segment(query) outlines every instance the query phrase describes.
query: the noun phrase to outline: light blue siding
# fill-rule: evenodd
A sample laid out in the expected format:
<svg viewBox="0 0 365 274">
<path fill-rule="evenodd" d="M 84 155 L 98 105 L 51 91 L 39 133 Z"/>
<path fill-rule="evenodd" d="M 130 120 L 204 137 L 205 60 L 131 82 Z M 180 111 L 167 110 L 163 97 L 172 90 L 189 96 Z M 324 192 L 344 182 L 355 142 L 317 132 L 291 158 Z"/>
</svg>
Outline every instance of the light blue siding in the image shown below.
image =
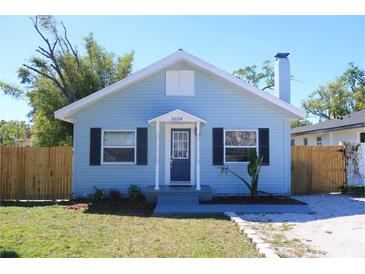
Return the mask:
<svg viewBox="0 0 365 274">
<path fill-rule="evenodd" d="M 260 189 L 272 192 L 286 193 L 288 189 L 287 183 L 290 172 L 287 158 L 284 154 L 284 135 L 290 142 L 289 131 L 285 126 L 285 119 L 291 117 L 289 113 L 248 93 L 244 93 L 232 85 L 210 74 L 196 70 L 195 75 L 195 96 L 183 97 L 165 96 L 165 71 L 161 71 L 132 86 L 117 92 L 86 108 L 71 117 L 76 119 L 74 131 L 74 174 L 73 191 L 76 195 L 80 195 L 92 193 L 94 185 L 106 189 L 115 188 L 125 191 L 130 184 L 137 184 L 143 187 L 154 184 L 156 147 L 155 132 L 155 127 L 148 125 L 147 121 L 177 108 L 204 119 L 208 123 L 201 128 L 200 145 L 201 184 L 210 185 L 215 192 L 243 192 L 247 191 L 243 185 L 231 175 L 221 175 L 219 168 L 212 165 L 212 127 L 222 127 L 226 129 L 245 129 L 270 128 L 270 166 L 262 166 L 262 174 L 260 178 Z M 105 129 L 134 129 L 138 127 L 148 127 L 148 166 L 141 166 L 130 164 L 89 166 L 90 130 L 93 126 Z M 165 130 L 162 123 L 160 130 L 160 181 L 163 185 L 165 181 Z M 246 164 L 232 164 L 233 169 L 242 174 L 246 174 Z M 175 64 L 172 68 L 192 68 L 183 63 Z"/>
</svg>

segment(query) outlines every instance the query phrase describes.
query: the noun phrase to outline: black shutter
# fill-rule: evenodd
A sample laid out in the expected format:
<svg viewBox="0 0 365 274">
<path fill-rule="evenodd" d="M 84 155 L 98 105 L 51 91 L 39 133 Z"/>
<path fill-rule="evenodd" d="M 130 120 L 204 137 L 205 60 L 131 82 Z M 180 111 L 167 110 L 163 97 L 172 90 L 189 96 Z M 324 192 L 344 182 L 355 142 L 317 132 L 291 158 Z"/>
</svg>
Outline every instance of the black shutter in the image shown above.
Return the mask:
<svg viewBox="0 0 365 274">
<path fill-rule="evenodd" d="M 220 166 L 224 164 L 224 140 L 223 136 L 224 132 L 223 128 L 214 128 L 212 129 L 213 145 L 213 165 L 218 165 Z"/>
<path fill-rule="evenodd" d="M 101 157 L 101 128 L 91 128 L 90 131 L 90 165 L 100 165 Z"/>
<path fill-rule="evenodd" d="M 269 165 L 270 163 L 270 152 L 269 133 L 269 128 L 259 128 L 259 155 L 260 159 L 262 156 L 262 165 Z"/>
<path fill-rule="evenodd" d="M 137 165 L 147 165 L 148 159 L 147 161 L 148 151 L 148 129 L 146 128 L 137 128 Z"/>
</svg>

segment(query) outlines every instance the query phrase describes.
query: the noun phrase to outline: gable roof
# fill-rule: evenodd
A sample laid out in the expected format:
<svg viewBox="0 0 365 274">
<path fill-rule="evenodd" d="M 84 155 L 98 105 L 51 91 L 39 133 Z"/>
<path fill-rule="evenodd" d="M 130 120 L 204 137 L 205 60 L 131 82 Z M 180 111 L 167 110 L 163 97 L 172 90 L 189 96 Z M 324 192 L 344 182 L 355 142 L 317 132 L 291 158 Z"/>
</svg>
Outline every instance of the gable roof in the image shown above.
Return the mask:
<svg viewBox="0 0 365 274">
<path fill-rule="evenodd" d="M 365 127 L 365 109 L 360 111 L 356 112 L 323 122 L 312 125 L 301 127 L 295 128 L 291 130 L 292 135 L 300 135 L 308 133 L 315 133 L 332 131 L 348 129 L 353 128 Z"/>
<path fill-rule="evenodd" d="M 73 120 L 67 117 L 73 114 L 111 94 L 117 91 L 127 87 L 141 80 L 178 62 L 185 62 L 201 70 L 211 73 L 260 98 L 280 107 L 281 108 L 293 114 L 297 118 L 305 118 L 305 112 L 294 106 L 281 100 L 273 95 L 247 83 L 235 77 L 231 74 L 220 69 L 186 52 L 182 50 L 179 50 L 152 64 L 117 82 L 104 88 L 60 109 L 55 112 L 55 118 L 73 123 Z"/>
</svg>

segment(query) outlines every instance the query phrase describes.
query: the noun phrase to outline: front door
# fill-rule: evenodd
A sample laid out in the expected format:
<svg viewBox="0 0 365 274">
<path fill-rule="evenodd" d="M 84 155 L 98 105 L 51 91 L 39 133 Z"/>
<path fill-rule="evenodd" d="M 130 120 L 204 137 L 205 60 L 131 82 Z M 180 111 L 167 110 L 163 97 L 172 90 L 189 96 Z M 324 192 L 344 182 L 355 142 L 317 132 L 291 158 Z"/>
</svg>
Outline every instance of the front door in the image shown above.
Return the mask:
<svg viewBox="0 0 365 274">
<path fill-rule="evenodd" d="M 173 183 L 187 184 L 186 183 L 190 184 L 190 172 L 191 150 L 190 148 L 191 144 L 190 137 L 191 133 L 190 129 L 171 129 L 171 147 L 170 152 L 171 150 L 170 157 L 170 181 Z"/>
</svg>

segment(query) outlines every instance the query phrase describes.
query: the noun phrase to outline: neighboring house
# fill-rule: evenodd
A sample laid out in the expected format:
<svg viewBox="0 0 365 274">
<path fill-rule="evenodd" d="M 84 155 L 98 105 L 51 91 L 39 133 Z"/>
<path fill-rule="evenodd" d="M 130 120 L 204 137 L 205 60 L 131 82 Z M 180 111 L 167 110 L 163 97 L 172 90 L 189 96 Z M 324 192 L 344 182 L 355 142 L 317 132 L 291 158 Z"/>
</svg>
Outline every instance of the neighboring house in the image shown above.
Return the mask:
<svg viewBox="0 0 365 274">
<path fill-rule="evenodd" d="M 55 112 L 55 117 L 74 124 L 73 191 L 76 195 L 90 195 L 94 186 L 106 189 L 119 189 L 125 193 L 131 184 L 156 191 L 177 185 L 191 186 L 198 191 L 207 187 L 216 193 L 240 193 L 248 191 L 233 175 L 221 174 L 221 166 L 228 165 L 238 173 L 247 177 L 246 171 L 249 152 L 255 150 L 263 159 L 263 164 L 259 188 L 269 192 L 290 194 L 290 120 L 305 118 L 305 113 L 290 104 L 290 72 L 287 54 L 278 54 L 276 65 L 276 86 L 279 98 L 246 83 L 210 64 L 182 50 L 178 51 L 116 83 L 90 95 Z"/>
<path fill-rule="evenodd" d="M 348 184 L 365 184 L 364 175 L 365 177 L 365 160 L 364 162 L 365 154 L 365 110 L 356 112 L 313 125 L 295 128 L 291 130 L 292 136 L 291 141 L 292 145 L 304 145 L 313 146 L 322 145 L 327 146 L 334 145 L 338 145 L 344 142 L 349 142 L 355 144 L 360 144 L 359 157 L 360 159 L 359 164 L 361 177 L 357 178 L 353 178 L 350 171 L 348 178 Z"/>
</svg>

